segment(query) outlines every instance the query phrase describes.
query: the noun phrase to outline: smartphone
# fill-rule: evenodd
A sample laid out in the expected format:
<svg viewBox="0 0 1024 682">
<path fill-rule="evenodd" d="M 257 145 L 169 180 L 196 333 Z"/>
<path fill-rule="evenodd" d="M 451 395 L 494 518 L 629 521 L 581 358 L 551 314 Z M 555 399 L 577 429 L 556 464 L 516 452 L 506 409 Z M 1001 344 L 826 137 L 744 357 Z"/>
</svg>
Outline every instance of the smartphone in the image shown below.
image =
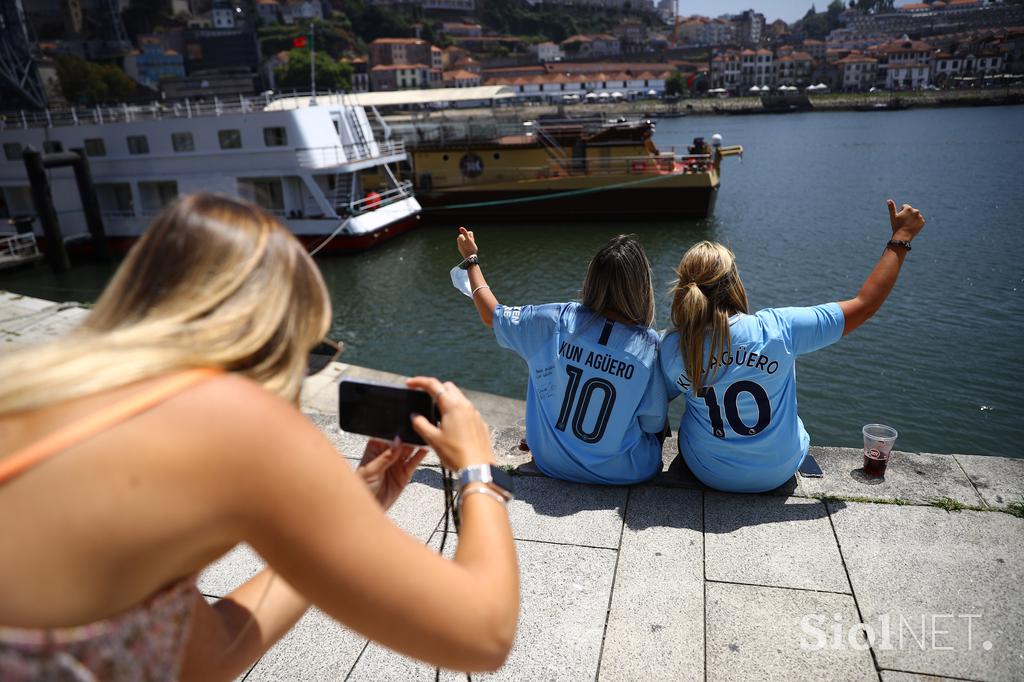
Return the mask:
<svg viewBox="0 0 1024 682">
<path fill-rule="evenodd" d="M 397 436 L 404 443 L 426 445 L 412 427 L 411 418 L 412 414 L 420 414 L 435 424 L 439 421 L 437 410 L 431 395 L 424 391 L 380 384 L 343 380 L 339 385 L 339 425 L 342 430 L 391 441 Z"/>
<path fill-rule="evenodd" d="M 802 476 L 812 478 L 820 478 L 824 476 L 822 470 L 812 455 L 807 454 L 804 459 L 800 467 L 799 471 Z"/>
</svg>

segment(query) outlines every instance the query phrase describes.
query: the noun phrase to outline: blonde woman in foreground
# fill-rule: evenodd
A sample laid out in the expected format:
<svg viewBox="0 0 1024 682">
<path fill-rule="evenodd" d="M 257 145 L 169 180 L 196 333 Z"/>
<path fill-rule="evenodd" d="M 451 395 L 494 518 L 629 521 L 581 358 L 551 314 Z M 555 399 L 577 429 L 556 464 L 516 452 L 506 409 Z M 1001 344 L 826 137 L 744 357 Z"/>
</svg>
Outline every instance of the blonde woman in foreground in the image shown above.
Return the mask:
<svg viewBox="0 0 1024 682">
<path fill-rule="evenodd" d="M 711 488 L 733 492 L 764 492 L 780 486 L 795 474 L 808 451 L 809 438 L 797 413 L 795 366 L 797 357 L 832 344 L 864 323 L 879 309 L 893 288 L 911 242 L 926 223 L 920 212 L 905 203 L 898 213 L 892 200 L 887 201 L 892 233 L 879 261 L 854 299 L 810 307 L 765 309 L 749 315 L 747 298 L 732 251 L 719 244 L 705 241 L 687 250 L 678 266 L 673 293 L 672 328 L 661 341 L 659 360 L 669 400 L 685 393 L 686 409 L 679 427 L 679 451 L 694 475 Z"/>
<path fill-rule="evenodd" d="M 185 197 L 160 215 L 132 250 L 80 329 L 64 340 L 6 355 L 0 364 L 0 679 L 230 680 L 242 673 L 293 625 L 312 604 L 367 638 L 434 665 L 470 672 L 500 668 L 512 645 L 518 612 L 518 577 L 512 537 L 503 502 L 494 494 L 465 494 L 461 538 L 453 561 L 444 559 L 397 528 L 385 514 L 427 451 L 372 441 L 355 473 L 297 408 L 309 351 L 322 340 L 331 319 L 328 296 L 318 269 L 294 237 L 275 219 L 249 203 L 207 194 Z M 433 393 L 442 416 L 439 429 L 418 416 L 413 425 L 450 469 L 494 462 L 488 428 L 456 386 L 420 376 L 408 385 Z M 248 542 L 270 566 L 222 600 L 208 605 L 194 585 L 197 573 L 240 542 Z"/>
</svg>

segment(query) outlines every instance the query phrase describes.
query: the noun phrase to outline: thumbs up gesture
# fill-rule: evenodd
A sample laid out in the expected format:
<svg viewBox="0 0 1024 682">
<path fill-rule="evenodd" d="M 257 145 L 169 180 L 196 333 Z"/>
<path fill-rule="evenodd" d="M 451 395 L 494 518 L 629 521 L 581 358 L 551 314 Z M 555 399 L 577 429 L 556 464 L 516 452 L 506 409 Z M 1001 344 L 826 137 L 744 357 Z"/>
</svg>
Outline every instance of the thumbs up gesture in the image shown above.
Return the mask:
<svg viewBox="0 0 1024 682">
<path fill-rule="evenodd" d="M 925 219 L 920 211 L 908 204 L 903 204 L 897 213 L 895 201 L 888 199 L 887 203 L 893 235 L 893 239 L 911 241 L 923 228 L 925 224 Z"/>
</svg>

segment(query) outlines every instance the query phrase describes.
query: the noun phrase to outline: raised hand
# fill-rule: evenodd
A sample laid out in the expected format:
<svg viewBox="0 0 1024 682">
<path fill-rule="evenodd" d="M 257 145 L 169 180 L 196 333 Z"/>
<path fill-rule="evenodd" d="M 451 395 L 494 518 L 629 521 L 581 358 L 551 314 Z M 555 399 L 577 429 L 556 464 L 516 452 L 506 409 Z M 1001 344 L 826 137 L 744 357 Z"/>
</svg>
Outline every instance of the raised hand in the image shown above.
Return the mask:
<svg viewBox="0 0 1024 682">
<path fill-rule="evenodd" d="M 426 448 L 417 448 L 404 444 L 396 437 L 392 443 L 371 438 L 367 443 L 360 463 L 356 471 L 384 509 L 388 509 L 400 495 L 410 480 L 414 472 L 428 452 Z"/>
<path fill-rule="evenodd" d="M 888 199 L 887 203 L 893 235 L 892 239 L 910 241 L 922 230 L 925 224 L 925 220 L 920 211 L 908 204 L 903 204 L 898 213 L 894 200 Z"/>
<path fill-rule="evenodd" d="M 478 249 L 473 232 L 464 227 L 459 227 L 459 235 L 457 238 L 457 246 L 461 255 L 466 258 L 477 253 Z"/>
</svg>

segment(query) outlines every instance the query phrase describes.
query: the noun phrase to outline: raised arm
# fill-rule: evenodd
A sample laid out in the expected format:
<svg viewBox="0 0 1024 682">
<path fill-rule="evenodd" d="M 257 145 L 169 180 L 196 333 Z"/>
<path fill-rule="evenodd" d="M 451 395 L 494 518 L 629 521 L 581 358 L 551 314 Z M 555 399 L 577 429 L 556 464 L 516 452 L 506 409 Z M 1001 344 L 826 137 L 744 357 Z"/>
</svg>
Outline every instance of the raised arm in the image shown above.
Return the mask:
<svg viewBox="0 0 1024 682">
<path fill-rule="evenodd" d="M 890 199 L 887 203 L 892 231 L 892 236 L 877 264 L 861 287 L 856 297 L 839 303 L 845 318 L 843 336 L 852 332 L 877 312 L 887 298 L 896 281 L 903 262 L 909 249 L 909 244 L 924 226 L 925 220 L 920 211 L 904 203 L 898 213 L 894 201 Z"/>
<path fill-rule="evenodd" d="M 468 271 L 473 300 L 482 322 L 487 326 L 491 327 L 495 308 L 500 303 L 487 284 L 479 264 L 469 266 Z M 473 232 L 464 227 L 460 227 L 457 239 L 457 245 L 460 253 L 464 259 L 477 254 L 478 250 Z"/>
</svg>

